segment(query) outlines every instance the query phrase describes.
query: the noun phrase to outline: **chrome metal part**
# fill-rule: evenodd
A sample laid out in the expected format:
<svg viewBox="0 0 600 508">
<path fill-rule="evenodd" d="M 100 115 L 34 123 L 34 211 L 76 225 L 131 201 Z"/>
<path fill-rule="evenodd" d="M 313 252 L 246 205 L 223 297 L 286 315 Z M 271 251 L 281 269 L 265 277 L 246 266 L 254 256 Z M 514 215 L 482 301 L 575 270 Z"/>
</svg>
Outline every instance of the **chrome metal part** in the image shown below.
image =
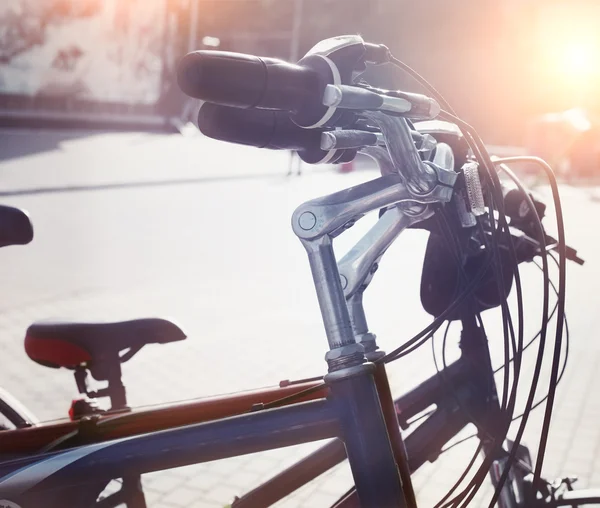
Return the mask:
<svg viewBox="0 0 600 508">
<path fill-rule="evenodd" d="M 366 146 L 360 150 L 360 152 L 372 158 L 377 163 L 380 170 L 381 175 L 397 174 L 398 172 L 395 168 L 392 162 L 388 151 L 386 147 L 380 146 Z M 383 137 L 382 140 L 383 143 Z"/>
<path fill-rule="evenodd" d="M 367 359 L 367 361 L 374 361 L 368 356 L 373 352 L 377 350 L 376 336 L 374 334 L 369 333 L 357 336 L 356 337 L 357 343 L 362 344 L 365 349 L 365 356 Z"/>
<path fill-rule="evenodd" d="M 451 194 L 452 189 L 441 186 L 434 186 L 427 195 L 414 195 L 402 181 L 402 177 L 398 174 L 390 174 L 336 193 L 309 201 L 299 206 L 292 215 L 292 227 L 296 235 L 302 240 L 311 241 L 326 235 L 333 236 L 341 231 L 346 224 L 354 222 L 368 212 L 399 203 L 405 202 L 426 204 L 448 200 L 447 188 Z M 432 170 L 435 176 L 435 168 Z"/>
<path fill-rule="evenodd" d="M 325 356 L 326 361 L 338 359 L 342 357 L 357 353 L 364 353 L 364 348 L 361 344 L 353 343 L 348 345 L 338 347 L 327 352 Z"/>
<path fill-rule="evenodd" d="M 433 135 L 438 134 L 451 135 L 457 138 L 462 138 L 462 133 L 459 127 L 453 123 L 437 119 L 435 120 L 427 120 L 415 122 L 414 127 L 418 132 L 431 134 Z"/>
<path fill-rule="evenodd" d="M 397 97 L 382 95 L 383 103 L 380 110 L 392 113 L 402 113 L 409 112 L 412 108 L 412 104 L 405 99 Z"/>
<path fill-rule="evenodd" d="M 332 239 L 328 236 L 323 236 L 313 241 L 302 241 L 307 252 L 327 338 L 329 344 L 329 348 L 333 350 L 340 347 L 355 344 L 354 335 L 348 311 L 332 246 Z"/>
<path fill-rule="evenodd" d="M 421 145 L 419 149 L 419 151 L 433 151 L 437 145 L 437 142 L 434 137 L 429 134 L 423 134 L 422 136 L 422 140 Z"/>
<path fill-rule="evenodd" d="M 334 132 L 326 131 L 321 134 L 321 139 L 320 146 L 322 150 L 330 150 L 335 149 L 336 143 L 337 143 L 337 139 Z"/>
<path fill-rule="evenodd" d="M 347 303 L 351 320 L 355 337 L 363 336 L 369 333 L 363 305 L 363 292 L 361 291 L 353 294 L 347 301 Z"/>
<path fill-rule="evenodd" d="M 343 94 L 342 90 L 338 87 L 334 85 L 326 85 L 323 95 L 322 104 L 329 107 L 337 107 L 341 103 L 343 98 Z"/>
<path fill-rule="evenodd" d="M 432 161 L 435 165 L 446 170 L 450 170 L 454 168 L 455 160 L 454 155 L 452 149 L 448 144 L 444 143 L 436 143 L 434 157 Z"/>
<path fill-rule="evenodd" d="M 478 164 L 475 162 L 468 162 L 463 165 L 463 172 L 467 194 L 471 212 L 476 216 L 482 216 L 485 212 L 485 204 L 479 175 Z"/>
<path fill-rule="evenodd" d="M 383 134 L 390 157 L 394 166 L 405 178 L 412 192 L 418 194 L 430 192 L 436 185 L 436 176 L 428 166 L 424 164 L 420 157 L 405 118 L 390 116 L 378 111 L 366 111 L 362 114 L 367 120 L 377 125 Z"/>
<path fill-rule="evenodd" d="M 351 298 L 356 292 L 364 288 L 370 281 L 375 271 L 377 263 L 389 247 L 404 229 L 413 224 L 429 217 L 433 214 L 429 207 L 424 208 L 421 213 L 410 215 L 404 212 L 397 206 L 389 209 L 381 216 L 377 222 L 341 260 L 338 264 L 339 273 L 346 279 L 347 283 L 344 288 L 344 293 L 347 299 Z"/>
<path fill-rule="evenodd" d="M 343 129 L 345 130 L 326 131 L 321 134 L 320 146 L 322 150 L 349 149 L 359 149 L 365 146 L 375 146 L 379 143 L 379 139 L 376 133 L 358 130 L 348 129 Z"/>
<path fill-rule="evenodd" d="M 366 372 L 375 372 L 375 364 L 368 362 L 355 366 L 343 368 L 339 370 L 334 371 L 327 374 L 323 378 L 326 383 L 330 383 L 336 381 L 347 378 L 363 374 Z"/>
</svg>

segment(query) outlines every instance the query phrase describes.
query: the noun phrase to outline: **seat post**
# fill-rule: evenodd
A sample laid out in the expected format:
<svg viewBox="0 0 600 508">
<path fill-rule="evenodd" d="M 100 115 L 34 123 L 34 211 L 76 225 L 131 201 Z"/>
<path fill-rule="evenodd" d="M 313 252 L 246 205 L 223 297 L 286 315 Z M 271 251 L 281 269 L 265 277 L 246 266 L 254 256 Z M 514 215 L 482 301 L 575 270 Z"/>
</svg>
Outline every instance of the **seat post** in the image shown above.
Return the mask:
<svg viewBox="0 0 600 508">
<path fill-rule="evenodd" d="M 108 367 L 108 374 L 107 378 L 108 384 L 108 393 L 111 403 L 111 410 L 118 410 L 127 409 L 126 390 L 121 378 L 122 374 L 120 360 L 117 353 L 116 361 L 111 361 Z"/>
<path fill-rule="evenodd" d="M 118 410 L 129 409 L 127 403 L 126 394 L 126 390 L 121 378 L 122 374 L 120 360 L 118 352 L 99 363 L 89 366 L 78 366 L 75 370 L 75 377 L 78 389 L 80 393 L 84 393 L 89 397 L 93 399 L 101 397 L 109 397 L 111 404 L 111 410 Z M 88 368 L 96 379 L 107 381 L 107 386 L 96 391 L 91 391 L 87 384 Z"/>
</svg>

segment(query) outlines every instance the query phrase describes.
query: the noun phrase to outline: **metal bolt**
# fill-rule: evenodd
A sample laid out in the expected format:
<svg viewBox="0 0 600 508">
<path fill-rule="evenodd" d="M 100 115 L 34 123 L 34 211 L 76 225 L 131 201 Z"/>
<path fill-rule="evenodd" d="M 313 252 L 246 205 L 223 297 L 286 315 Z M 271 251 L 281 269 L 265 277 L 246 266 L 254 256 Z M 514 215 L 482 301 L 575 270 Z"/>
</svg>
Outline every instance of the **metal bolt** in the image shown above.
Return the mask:
<svg viewBox="0 0 600 508">
<path fill-rule="evenodd" d="M 303 230 L 308 231 L 314 228 L 316 224 L 316 216 L 311 212 L 305 212 L 298 218 L 298 224 Z"/>
<path fill-rule="evenodd" d="M 342 288 L 342 289 L 346 289 L 347 285 L 348 285 L 348 281 L 346 277 L 344 275 L 340 274 L 340 280 Z"/>
</svg>

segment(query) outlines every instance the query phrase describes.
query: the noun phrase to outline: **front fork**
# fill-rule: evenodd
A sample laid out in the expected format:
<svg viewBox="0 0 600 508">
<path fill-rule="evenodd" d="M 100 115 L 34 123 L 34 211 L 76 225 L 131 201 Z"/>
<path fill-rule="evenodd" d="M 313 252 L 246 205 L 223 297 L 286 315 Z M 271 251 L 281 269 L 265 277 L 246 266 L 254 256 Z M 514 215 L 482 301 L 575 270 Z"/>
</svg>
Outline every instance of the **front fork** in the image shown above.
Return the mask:
<svg viewBox="0 0 600 508">
<path fill-rule="evenodd" d="M 483 328 L 478 325 L 472 314 L 462 320 L 463 327 L 460 344 L 463 356 L 473 373 L 473 379 L 478 381 L 479 386 L 473 387 L 475 397 L 472 406 L 477 415 L 477 424 L 482 444 L 482 453 L 484 457 L 493 457 L 488 474 L 495 490 L 505 470 L 508 457 L 513 443 L 506 439 L 507 450 L 496 447 L 496 440 L 506 418 L 501 409 L 496 388 L 487 339 Z M 513 464 L 498 498 L 497 504 L 499 508 L 515 508 L 525 506 L 523 474 L 523 468 Z M 531 460 L 528 449 L 520 444 L 517 458 L 523 465 L 527 464 L 531 465 Z"/>
</svg>

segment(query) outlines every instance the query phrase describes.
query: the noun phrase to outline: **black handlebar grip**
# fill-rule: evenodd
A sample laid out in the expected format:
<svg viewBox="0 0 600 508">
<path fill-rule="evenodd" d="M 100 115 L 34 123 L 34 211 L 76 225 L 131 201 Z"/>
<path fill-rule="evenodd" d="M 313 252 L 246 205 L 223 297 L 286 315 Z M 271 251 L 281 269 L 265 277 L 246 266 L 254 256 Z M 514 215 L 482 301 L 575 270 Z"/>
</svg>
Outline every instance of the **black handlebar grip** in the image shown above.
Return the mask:
<svg viewBox="0 0 600 508">
<path fill-rule="evenodd" d="M 256 109 L 249 110 L 213 104 L 206 102 L 200 109 L 198 119 L 198 126 L 201 132 L 207 136 L 215 139 L 262 148 L 277 149 L 320 151 L 321 129 L 305 129 L 298 126 L 290 119 L 288 112 Z"/>
<path fill-rule="evenodd" d="M 325 86 L 317 73 L 309 68 L 292 64 L 276 59 L 229 52 L 203 50 L 190 53 L 183 57 L 178 66 L 178 84 L 183 92 L 192 97 L 217 104 L 242 108 L 257 108 L 283 110 L 295 112 L 308 105 L 320 104 Z"/>
</svg>

